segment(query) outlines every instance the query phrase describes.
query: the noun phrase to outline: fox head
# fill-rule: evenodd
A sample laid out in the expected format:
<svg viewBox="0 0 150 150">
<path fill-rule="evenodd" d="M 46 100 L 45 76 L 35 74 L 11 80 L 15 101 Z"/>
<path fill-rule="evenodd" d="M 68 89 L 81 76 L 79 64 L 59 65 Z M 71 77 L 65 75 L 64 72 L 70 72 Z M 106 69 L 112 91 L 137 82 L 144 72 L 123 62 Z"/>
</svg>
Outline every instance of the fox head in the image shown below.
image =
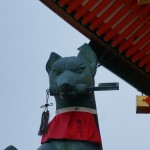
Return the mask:
<svg viewBox="0 0 150 150">
<path fill-rule="evenodd" d="M 94 82 L 94 77 L 96 73 L 97 63 L 97 58 L 95 54 L 88 44 L 85 44 L 79 48 L 79 52 L 77 56 L 78 57 L 71 56 L 73 57 L 63 57 L 63 58 L 57 54 L 53 52 L 51 53 L 48 61 L 46 65 L 46 69 L 49 76 L 50 86 L 50 88 L 55 87 L 56 90 L 59 91 L 59 95 L 58 96 L 62 99 L 73 99 L 80 96 L 80 94 L 74 91 L 81 90 L 78 88 L 82 88 L 79 86 L 82 85 L 89 87 L 93 87 L 95 83 Z"/>
</svg>

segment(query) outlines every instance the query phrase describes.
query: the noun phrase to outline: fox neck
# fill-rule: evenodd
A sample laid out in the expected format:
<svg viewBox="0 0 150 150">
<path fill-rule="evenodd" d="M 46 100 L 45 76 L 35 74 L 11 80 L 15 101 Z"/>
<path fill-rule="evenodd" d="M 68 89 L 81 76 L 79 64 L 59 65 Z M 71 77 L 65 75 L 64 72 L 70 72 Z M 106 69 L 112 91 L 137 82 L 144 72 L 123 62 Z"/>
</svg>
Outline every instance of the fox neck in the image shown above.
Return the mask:
<svg viewBox="0 0 150 150">
<path fill-rule="evenodd" d="M 95 97 L 94 93 L 92 93 L 87 95 L 86 95 L 74 98 L 75 99 L 62 99 L 58 96 L 55 96 L 56 104 L 56 110 L 59 109 L 68 107 L 77 106 L 82 107 L 86 107 L 94 109 L 96 109 L 96 106 Z"/>
</svg>

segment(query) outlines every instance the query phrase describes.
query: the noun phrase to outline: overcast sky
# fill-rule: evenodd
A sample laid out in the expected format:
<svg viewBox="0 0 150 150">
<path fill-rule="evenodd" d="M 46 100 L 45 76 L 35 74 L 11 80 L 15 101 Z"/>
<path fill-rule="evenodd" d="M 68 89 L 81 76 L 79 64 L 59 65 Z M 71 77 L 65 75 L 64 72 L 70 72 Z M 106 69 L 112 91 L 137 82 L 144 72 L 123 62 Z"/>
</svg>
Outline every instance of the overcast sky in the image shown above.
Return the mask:
<svg viewBox="0 0 150 150">
<path fill-rule="evenodd" d="M 50 10 L 38 0 L 0 0 L 0 150 L 2 150 L 12 144 L 20 150 L 34 150 L 39 147 L 41 138 L 37 135 L 40 124 L 41 115 L 43 110 L 39 107 L 45 103 L 45 91 L 49 86 L 48 76 L 45 69 L 45 65 L 51 52 L 53 51 L 63 56 L 73 56 L 78 54 L 77 48 L 90 41 L 80 33 L 65 22 Z M 97 70 L 97 74 L 95 79 L 97 84 L 101 82 L 119 82 L 120 86 L 120 91 L 95 92 L 97 105 L 100 127 L 104 150 L 150 150 L 150 115 L 143 114 L 138 116 L 136 113 L 136 95 L 142 95 L 138 91 L 109 71 L 102 67 Z M 51 118 L 54 116 L 55 112 L 55 105 L 50 108 Z M 50 102 L 55 102 L 53 97 L 51 97 Z"/>
</svg>

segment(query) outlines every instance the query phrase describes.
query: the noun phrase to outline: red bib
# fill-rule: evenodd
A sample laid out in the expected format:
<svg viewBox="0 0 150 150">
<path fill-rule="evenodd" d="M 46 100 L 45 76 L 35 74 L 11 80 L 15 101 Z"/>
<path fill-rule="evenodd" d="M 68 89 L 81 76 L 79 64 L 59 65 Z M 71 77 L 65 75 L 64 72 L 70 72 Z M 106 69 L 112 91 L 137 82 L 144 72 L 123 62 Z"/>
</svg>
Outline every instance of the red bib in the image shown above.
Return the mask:
<svg viewBox="0 0 150 150">
<path fill-rule="evenodd" d="M 77 112 L 73 111 L 75 112 L 67 112 L 56 115 L 53 119 L 49 124 L 48 127 L 48 131 L 42 136 L 41 143 L 44 143 L 52 139 L 66 139 L 71 140 L 84 141 L 96 143 L 101 143 L 101 139 L 100 134 L 95 121 L 94 114 L 93 114 L 86 112 Z"/>
</svg>

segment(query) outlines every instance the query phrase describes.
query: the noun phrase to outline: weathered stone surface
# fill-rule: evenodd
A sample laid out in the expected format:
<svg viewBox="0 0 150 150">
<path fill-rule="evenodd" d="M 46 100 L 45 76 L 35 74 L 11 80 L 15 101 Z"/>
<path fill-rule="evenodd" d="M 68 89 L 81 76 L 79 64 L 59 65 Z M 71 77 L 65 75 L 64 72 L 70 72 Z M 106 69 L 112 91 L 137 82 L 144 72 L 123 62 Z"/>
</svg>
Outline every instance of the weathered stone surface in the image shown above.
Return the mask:
<svg viewBox="0 0 150 150">
<path fill-rule="evenodd" d="M 88 44 L 85 44 L 79 48 L 79 52 L 77 57 L 71 56 L 73 57 L 66 57 L 62 58 L 62 57 L 55 53 L 51 53 L 50 57 L 46 65 L 46 69 L 49 75 L 50 89 L 54 96 L 56 101 L 56 110 L 66 108 L 70 108 L 76 106 L 81 108 L 84 107 L 84 108 L 96 110 L 96 104 L 95 99 L 94 92 L 85 93 L 83 89 L 86 87 L 94 87 L 95 85 L 94 77 L 96 73 L 97 65 L 97 57 Z M 102 144 L 100 143 L 96 143 L 87 141 L 68 139 L 63 139 L 59 138 L 61 139 L 50 139 L 46 142 L 45 142 L 37 149 L 40 150 L 51 150 L 49 149 L 56 150 L 102 150 Z M 93 117 L 95 121 L 96 127 L 98 131 L 99 137 L 100 135 L 98 123 L 97 114 L 93 114 Z M 63 126 L 62 124 L 62 129 L 64 133 L 68 132 L 63 130 Z M 88 122 L 89 126 L 90 122 Z M 93 129 L 89 129 L 89 131 L 91 130 Z M 72 124 L 71 121 L 70 124 Z"/>
</svg>

